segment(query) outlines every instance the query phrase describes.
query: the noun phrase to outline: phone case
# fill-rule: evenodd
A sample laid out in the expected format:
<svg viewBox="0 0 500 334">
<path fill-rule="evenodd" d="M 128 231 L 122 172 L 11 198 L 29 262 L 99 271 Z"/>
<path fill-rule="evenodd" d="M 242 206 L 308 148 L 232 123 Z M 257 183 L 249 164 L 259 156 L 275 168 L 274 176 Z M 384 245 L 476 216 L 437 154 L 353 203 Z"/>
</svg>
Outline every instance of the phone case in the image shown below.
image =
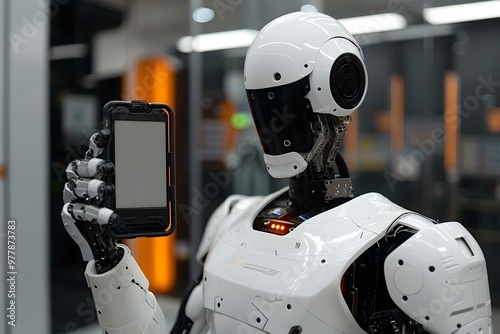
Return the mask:
<svg viewBox="0 0 500 334">
<path fill-rule="evenodd" d="M 115 163 L 115 151 L 113 142 L 115 138 L 115 121 L 150 121 L 166 123 L 166 174 L 166 197 L 167 201 L 165 207 L 116 208 L 116 197 L 106 199 L 104 203 L 120 217 L 120 223 L 115 227 L 106 226 L 108 232 L 114 239 L 129 239 L 139 237 L 160 237 L 172 234 L 176 227 L 175 204 L 174 139 L 174 112 L 167 104 L 150 103 L 143 101 L 111 101 L 104 106 L 102 128 L 111 130 L 111 142 L 105 152 L 105 159 Z M 111 175 L 106 181 L 110 184 L 115 184 L 115 175 Z"/>
</svg>

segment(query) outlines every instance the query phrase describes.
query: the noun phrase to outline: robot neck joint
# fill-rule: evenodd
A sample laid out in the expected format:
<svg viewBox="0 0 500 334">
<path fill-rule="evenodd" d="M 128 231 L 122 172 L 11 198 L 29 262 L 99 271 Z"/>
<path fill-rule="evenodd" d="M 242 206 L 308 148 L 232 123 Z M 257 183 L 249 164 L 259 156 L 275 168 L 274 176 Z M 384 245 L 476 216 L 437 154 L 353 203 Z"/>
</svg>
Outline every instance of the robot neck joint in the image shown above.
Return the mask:
<svg viewBox="0 0 500 334">
<path fill-rule="evenodd" d="M 323 211 L 332 208 L 349 200 L 352 196 L 352 184 L 350 178 L 342 178 L 326 180 L 314 180 L 298 178 L 291 178 L 289 181 L 289 196 L 291 201 L 299 208 L 305 210 L 316 210 Z"/>
</svg>

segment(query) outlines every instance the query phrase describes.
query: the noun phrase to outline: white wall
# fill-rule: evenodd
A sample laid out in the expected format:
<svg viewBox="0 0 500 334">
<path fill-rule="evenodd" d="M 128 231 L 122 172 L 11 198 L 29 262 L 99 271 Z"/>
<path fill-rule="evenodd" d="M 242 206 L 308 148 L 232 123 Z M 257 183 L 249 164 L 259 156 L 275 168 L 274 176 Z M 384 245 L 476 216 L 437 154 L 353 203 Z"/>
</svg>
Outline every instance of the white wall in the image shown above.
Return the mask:
<svg viewBox="0 0 500 334">
<path fill-rule="evenodd" d="M 142 0 L 130 2 L 129 8 L 125 12 L 124 23 L 119 27 L 97 33 L 93 39 L 93 66 L 92 73 L 98 77 L 120 76 L 123 72 L 132 67 L 138 59 L 152 55 L 162 55 L 167 53 L 167 49 L 175 43 L 178 38 L 189 34 L 189 1 L 163 0 Z"/>
<path fill-rule="evenodd" d="M 6 164 L 7 176 L 0 184 L 6 190 L 2 196 L 0 214 L 2 234 L 5 235 L 8 220 L 15 220 L 15 312 L 16 318 L 15 327 L 9 326 L 5 302 L 10 302 L 7 292 L 10 286 L 4 278 L 8 270 L 5 264 L 7 247 L 5 237 L 1 239 L 0 250 L 2 277 L 0 285 L 2 300 L 0 331 L 7 334 L 50 333 L 49 276 L 49 233 L 48 212 L 49 180 L 48 167 L 49 163 L 48 136 L 49 115 L 48 110 L 48 55 L 50 15 L 39 0 L 0 0 L 0 20 L 5 30 L 1 34 L 4 45 L 0 46 L 2 68 L 0 88 L 4 92 L 0 97 L 1 110 L 0 115 L 1 124 L 0 147 L 0 163 Z M 57 0 L 64 3 L 69 0 Z"/>
<path fill-rule="evenodd" d="M 0 107 L 0 168 L 4 167 L 6 163 L 4 154 L 5 120 L 4 113 L 5 115 L 5 107 Z M 5 180 L 0 176 L 0 226 L 4 226 L 6 219 L 4 204 L 6 195 L 5 190 Z M 0 51 L 0 106 L 4 105 L 4 78 L 5 80 L 4 71 L 5 67 L 4 60 L 4 52 Z M 0 232 L 0 268 L 5 268 L 5 258 L 4 254 L 5 246 L 5 231 L 3 228 Z M 4 29 L 4 24 L 0 24 L 0 50 L 6 50 L 5 49 L 3 36 L 5 36 Z M 2 315 L 0 323 L 0 331 L 4 332 L 6 318 Z M 0 283 L 0 288 L 1 290 L 0 295 L 4 296 L 5 292 L 5 284 L 2 279 Z M 5 4 L 5 0 L 0 0 L 0 13 L 4 13 Z M 3 297 L 0 300 L 0 309 L 5 311 L 5 298 Z M 3 22 L 4 17 L 0 14 L 0 22 Z"/>
</svg>

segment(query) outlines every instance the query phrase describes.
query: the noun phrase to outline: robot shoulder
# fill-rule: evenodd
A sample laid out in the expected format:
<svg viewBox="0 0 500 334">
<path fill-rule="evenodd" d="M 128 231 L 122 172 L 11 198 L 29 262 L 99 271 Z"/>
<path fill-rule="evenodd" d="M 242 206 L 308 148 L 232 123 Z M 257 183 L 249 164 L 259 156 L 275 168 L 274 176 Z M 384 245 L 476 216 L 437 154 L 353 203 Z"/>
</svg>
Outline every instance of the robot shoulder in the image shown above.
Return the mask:
<svg viewBox="0 0 500 334">
<path fill-rule="evenodd" d="M 387 256 L 384 265 L 384 272 L 389 293 L 396 305 L 407 315 L 422 325 L 428 332 L 436 333 L 491 333 L 491 305 L 485 259 L 479 245 L 470 233 L 457 221 L 437 224 L 430 224 L 420 229 Z"/>
<path fill-rule="evenodd" d="M 199 247 L 196 256 L 196 258 L 199 263 L 203 263 L 205 258 L 214 242 L 222 230 L 224 230 L 228 222 L 228 218 L 235 214 L 245 211 L 254 206 L 255 203 L 262 201 L 262 196 L 231 195 L 213 212 L 208 221 Z"/>
</svg>

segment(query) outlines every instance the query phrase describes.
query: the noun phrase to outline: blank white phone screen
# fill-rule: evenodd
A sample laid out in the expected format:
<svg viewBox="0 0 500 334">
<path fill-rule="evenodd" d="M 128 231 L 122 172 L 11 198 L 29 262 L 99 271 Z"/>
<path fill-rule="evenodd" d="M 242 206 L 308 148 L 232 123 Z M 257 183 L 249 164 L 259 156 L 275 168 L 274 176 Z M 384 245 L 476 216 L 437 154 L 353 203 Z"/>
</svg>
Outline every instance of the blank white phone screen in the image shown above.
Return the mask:
<svg viewBox="0 0 500 334">
<path fill-rule="evenodd" d="M 116 120 L 114 124 L 115 133 L 114 137 L 115 159 L 116 208 L 165 207 L 167 202 L 166 127 L 166 123 L 162 122 L 140 121 L 122 121 Z"/>
</svg>

